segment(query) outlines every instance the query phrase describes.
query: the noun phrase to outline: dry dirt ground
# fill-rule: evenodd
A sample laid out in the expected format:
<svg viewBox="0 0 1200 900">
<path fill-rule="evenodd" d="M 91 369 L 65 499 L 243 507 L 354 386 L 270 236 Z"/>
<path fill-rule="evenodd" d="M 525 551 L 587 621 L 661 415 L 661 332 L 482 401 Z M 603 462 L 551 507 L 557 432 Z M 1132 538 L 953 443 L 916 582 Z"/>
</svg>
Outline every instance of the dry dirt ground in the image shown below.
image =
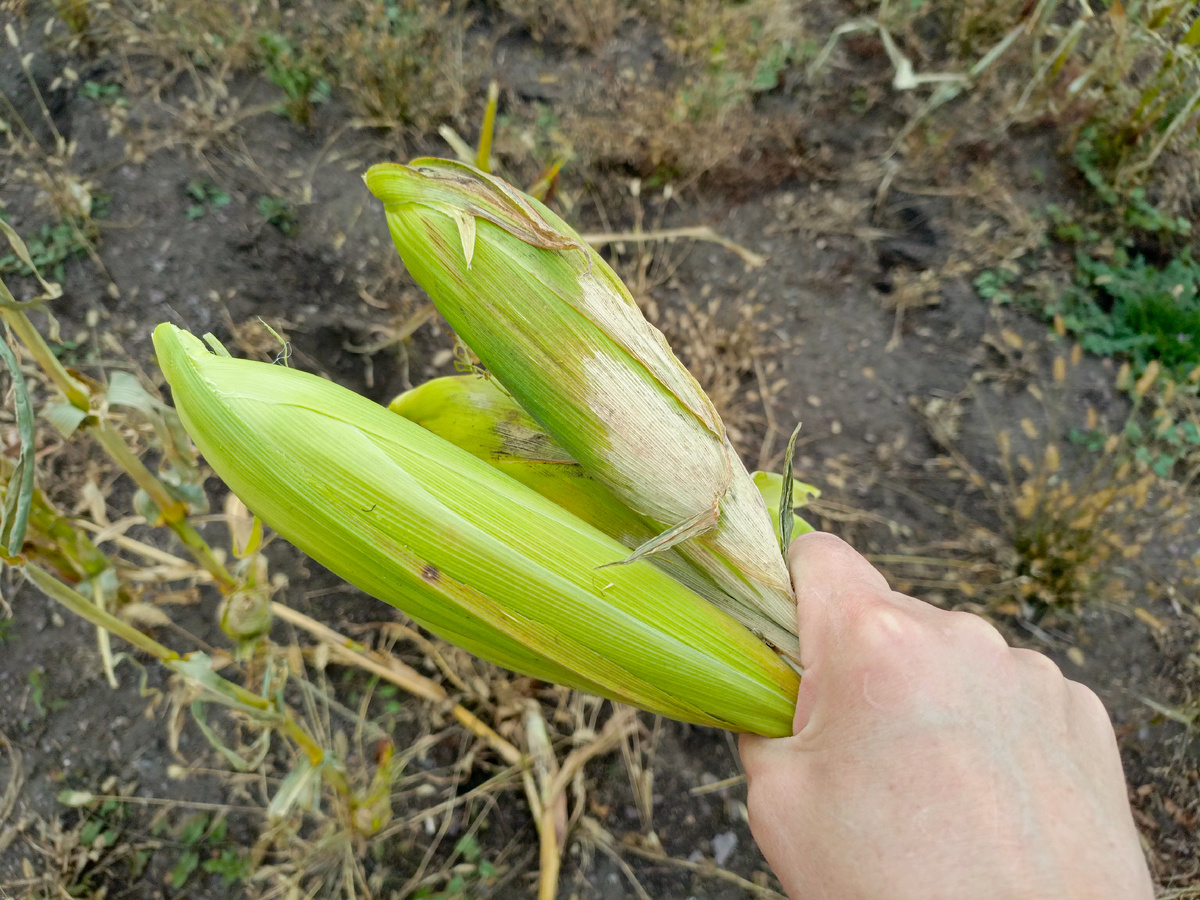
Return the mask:
<svg viewBox="0 0 1200 900">
<path fill-rule="evenodd" d="M 607 251 L 682 354 L 721 390 L 747 462 L 777 465 L 791 423 L 804 421 L 796 471 L 825 491 L 813 518 L 877 559 L 896 582 L 941 604 L 975 606 L 953 568 L 913 569 L 912 558 L 939 554 L 967 560 L 969 536 L 1004 532 L 1000 513 L 947 464 L 946 427 L 958 454 L 990 479 L 1000 479 L 996 430 L 1040 414 L 1028 385 L 1046 383 L 1056 345 L 1044 324 L 976 296 L 971 242 L 1022 241 L 1020 212 L 1083 197 L 1050 126 L 990 137 L 944 153 L 937 168 L 881 162 L 907 115 L 889 103 L 852 103 L 856 84 L 888 92 L 886 67 L 874 53 L 848 54 L 830 84 L 797 84 L 763 98 L 753 114 L 773 123 L 773 136 L 702 172 L 668 181 L 629 158 L 563 172 L 560 209 L 585 232 L 705 226 L 764 260 L 757 267 L 722 244 L 699 241 L 612 244 Z M 79 86 L 162 76 L 166 64 L 146 56 L 73 56 L 38 37 L 42 18 L 19 22 L 56 127 L 73 145 L 71 169 L 107 199 L 93 260 L 77 254 L 64 264 L 64 297 L 55 304 L 74 365 L 92 375 L 137 366 L 158 384 L 148 334 L 161 320 L 217 336 L 237 352 L 269 357 L 278 350 L 259 316 L 291 341 L 294 362 L 381 401 L 430 376 L 454 372 L 450 335 L 432 319 L 399 344 L 393 338 L 423 302 L 391 251 L 383 218 L 359 178 L 370 162 L 452 152 L 434 131 L 397 137 L 354 125 L 337 89 L 305 130 L 270 110 L 280 91 L 261 77 L 235 76 L 208 121 L 180 112 L 205 105 L 197 84 L 186 78 L 163 80 L 156 94 L 125 95 L 120 113 Z M 279 771 L 234 775 L 186 714 L 174 745 L 168 678 L 151 662 L 142 685 L 135 665 L 122 664 L 116 691 L 103 679 L 95 633 L 8 571 L 2 588 L 12 613 L 0 631 L 0 897 L 44 896 L 57 877 L 76 897 L 242 897 L 265 884 L 198 868 L 177 887 L 171 875 L 194 847 L 203 862 L 252 847 L 265 826 L 263 807 Z M 1200 794 L 1196 745 L 1185 728 L 1145 702 L 1177 707 L 1196 699 L 1196 597 L 1160 594 L 1092 604 L 1040 622 L 990 610 L 1013 641 L 1044 651 L 1102 696 L 1117 727 L 1141 834 L 1160 883 L 1174 897 L 1199 896 Z M 610 856 L 576 834 L 565 855 L 561 897 L 737 898 L 776 887 L 748 832 L 735 741 L 726 733 L 645 718 L 641 759 L 653 773 L 648 804 L 639 802 L 627 756 L 617 751 L 588 763 L 589 814 L 631 849 Z M 635 21 L 594 52 L 577 51 L 498 25 L 488 74 L 501 82 L 501 113 L 588 103 L 629 65 L 654 60 L 656 35 Z M 459 778 L 463 756 L 482 753 L 461 729 L 448 728 L 409 767 L 421 788 L 396 801 L 396 820 L 414 823 L 358 857 L 380 898 L 404 886 L 434 840 L 434 819 L 420 816 L 451 780 L 467 792 L 492 772 L 486 758 Z M 281 601 L 368 643 L 399 614 L 351 589 L 286 546 L 269 549 L 273 570 L 288 576 Z M 519 790 L 504 790 L 480 808 L 479 851 L 500 875 L 467 888 L 469 896 L 530 897 L 538 844 Z M 143 855 L 88 854 L 67 838 L 91 817 L 56 800 L 65 788 L 125 796 L 118 840 Z M 0 161 L 0 202 L 12 226 L 29 235 L 49 219 L 16 148 Z M 1064 401 L 1119 418 L 1124 407 L 1110 362 L 1086 358 L 1072 370 Z M 204 587 L 188 603 L 164 606 L 175 625 L 154 632 L 184 647 L 184 633 L 227 647 L 215 621 L 216 593 Z M 428 707 L 403 697 L 378 716 L 401 747 L 430 732 Z M 43 142 L 49 133 L 11 50 L 4 48 L 0 81 Z M 87 460 L 73 459 L 42 475 L 47 491 L 68 510 Z M 359 703 L 366 677 L 330 664 L 323 677 L 342 703 Z M 1171 580 L 1190 548 L 1163 540 L 1149 565 L 1159 582 Z M 219 807 L 229 826 L 196 842 L 187 822 Z M 452 818 L 429 867 L 435 871 L 472 821 Z M 263 197 L 287 198 L 285 229 L 268 221 L 259 205 Z M 112 519 L 128 514 L 129 489 L 114 479 L 107 504 Z M 199 203 L 187 190 L 200 181 L 228 194 L 228 204 Z M 638 856 L 651 832 L 679 865 Z M 82 81 L 48 89 L 64 64 L 80 73 Z M 395 653 L 422 668 L 420 646 L 400 644 Z M 713 858 L 747 883 L 715 876 L 704 866 Z M 536 171 L 514 153 L 509 171 L 528 180 Z M 469 85 L 478 111 L 487 79 Z M 202 526 L 217 541 L 221 524 Z M 296 636 L 277 625 L 283 645 Z"/>
</svg>

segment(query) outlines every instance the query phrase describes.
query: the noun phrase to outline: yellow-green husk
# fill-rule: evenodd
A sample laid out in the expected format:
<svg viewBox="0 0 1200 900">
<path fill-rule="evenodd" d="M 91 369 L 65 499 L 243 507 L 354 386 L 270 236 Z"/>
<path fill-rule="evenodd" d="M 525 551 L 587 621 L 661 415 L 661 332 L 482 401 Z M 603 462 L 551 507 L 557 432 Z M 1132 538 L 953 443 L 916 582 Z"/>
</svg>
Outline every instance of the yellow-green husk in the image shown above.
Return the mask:
<svg viewBox="0 0 1200 900">
<path fill-rule="evenodd" d="M 631 550 L 656 536 L 655 525 L 625 506 L 613 493 L 590 475 L 490 377 L 472 374 L 440 377 L 428 381 L 393 398 L 388 408 L 491 465 L 607 534 Z M 720 589 L 674 549 L 645 557 L 719 606 L 732 601 L 720 595 Z M 773 521 L 777 519 L 782 486 L 782 475 L 756 471 L 750 474 Z M 813 486 L 793 481 L 794 506 L 801 506 L 820 493 Z M 814 530 L 804 519 L 794 515 L 792 534 L 799 535 Z"/>
<path fill-rule="evenodd" d="M 640 549 L 647 553 L 672 545 L 721 589 L 727 611 L 784 653 L 799 658 L 791 582 L 766 507 L 730 442 L 712 402 L 671 351 L 663 335 L 648 323 L 616 273 L 563 221 L 542 204 L 496 178 L 462 163 L 422 158 L 407 166 L 380 163 L 366 172 L 367 187 L 382 200 L 392 237 L 406 266 L 449 323 L 517 402 L 590 474 L 661 534 Z"/>
<path fill-rule="evenodd" d="M 166 323 L 155 330 L 154 343 L 182 422 L 212 467 L 253 512 L 307 554 L 363 590 L 404 610 L 418 623 L 475 654 L 512 669 L 691 722 L 775 736 L 790 733 L 798 677 L 744 627 L 647 562 L 601 568 L 626 556 L 626 548 L 530 489 L 402 417 L 328 381 L 287 368 L 215 355 L 194 337 Z"/>
</svg>

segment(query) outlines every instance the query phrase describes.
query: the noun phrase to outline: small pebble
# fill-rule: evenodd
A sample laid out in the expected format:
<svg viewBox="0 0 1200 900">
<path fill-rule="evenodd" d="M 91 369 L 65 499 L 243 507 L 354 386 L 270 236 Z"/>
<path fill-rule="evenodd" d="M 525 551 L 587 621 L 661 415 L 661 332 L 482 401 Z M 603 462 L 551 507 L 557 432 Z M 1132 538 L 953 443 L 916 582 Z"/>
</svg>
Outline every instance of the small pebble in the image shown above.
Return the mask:
<svg viewBox="0 0 1200 900">
<path fill-rule="evenodd" d="M 713 846 L 714 860 L 718 866 L 723 867 L 726 861 L 736 848 L 738 843 L 738 838 L 734 832 L 730 831 L 716 835 L 713 839 Z"/>
</svg>

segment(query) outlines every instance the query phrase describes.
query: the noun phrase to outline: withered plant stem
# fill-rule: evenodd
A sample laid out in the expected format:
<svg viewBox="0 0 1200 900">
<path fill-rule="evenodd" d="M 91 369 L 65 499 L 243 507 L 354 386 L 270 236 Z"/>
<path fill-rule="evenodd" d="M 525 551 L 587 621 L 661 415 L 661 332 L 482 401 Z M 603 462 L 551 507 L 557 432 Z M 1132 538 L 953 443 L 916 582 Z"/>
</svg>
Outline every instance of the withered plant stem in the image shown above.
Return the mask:
<svg viewBox="0 0 1200 900">
<path fill-rule="evenodd" d="M 498 753 L 505 762 L 521 770 L 524 788 L 539 838 L 539 877 L 538 900 L 554 900 L 557 894 L 561 865 L 561 852 L 551 808 L 554 793 L 565 789 L 566 782 L 549 787 L 545 793 L 539 789 L 532 774 L 529 757 L 459 704 L 454 704 L 450 712 L 463 726 L 482 739 Z M 304 630 L 327 645 L 338 662 L 356 666 L 421 698 L 436 702 L 446 702 L 450 696 L 444 687 L 395 659 L 384 657 L 317 621 L 281 603 L 272 602 L 272 610 L 276 617 Z"/>
<path fill-rule="evenodd" d="M 544 805 L 543 815 L 537 817 L 536 824 L 539 835 L 539 858 L 540 868 L 538 900 L 556 900 L 561 864 L 561 850 L 558 845 L 554 822 L 548 805 Z"/>
<path fill-rule="evenodd" d="M 90 397 L 86 389 L 67 372 L 23 310 L 7 306 L 0 306 L 0 314 L 37 363 L 63 393 L 70 404 L 81 411 L 89 411 Z M 6 287 L 0 281 L 0 299 L 12 304 L 17 303 Z"/>
<path fill-rule="evenodd" d="M 183 658 L 179 654 L 154 640 L 131 625 L 105 611 L 85 597 L 40 568 L 31 564 L 26 564 L 23 569 L 25 576 L 44 593 L 93 625 L 103 628 L 168 665 Z"/>
<path fill-rule="evenodd" d="M 121 638 L 157 659 L 173 671 L 188 677 L 187 671 L 181 664 L 186 662 L 187 658 L 154 640 L 134 627 L 102 609 L 82 595 L 37 566 L 26 564 L 23 568 L 24 573 L 42 592 L 88 622 Z M 326 752 L 295 719 L 287 708 L 277 711 L 272 701 L 214 674 L 214 684 L 201 684 L 207 688 L 219 687 L 219 696 L 228 696 L 240 704 L 262 713 L 261 721 L 276 727 L 295 742 L 316 767 L 325 761 Z M 340 774 L 331 767 L 327 767 L 326 775 L 336 789 L 345 792 L 348 788 Z"/>
<path fill-rule="evenodd" d="M 173 531 L 198 563 L 211 574 L 223 593 L 236 589 L 238 582 L 214 553 L 211 547 L 188 521 L 186 507 L 169 493 L 166 487 L 129 448 L 123 437 L 108 423 L 93 415 L 84 424 L 111 459 L 127 473 L 158 507 L 164 524 Z M 0 306 L 0 314 L 37 363 L 63 394 L 70 404 L 81 411 L 88 412 L 92 406 L 90 392 L 66 370 L 23 310 L 10 306 Z M 16 302 L 7 288 L 0 281 L 0 299 L 12 304 Z"/>
<path fill-rule="evenodd" d="M 420 674 L 410 667 L 394 659 L 385 658 L 317 621 L 281 603 L 272 602 L 272 610 L 275 616 L 308 632 L 331 647 L 342 663 L 357 666 L 393 684 L 414 695 L 433 702 L 446 702 L 450 696 L 442 685 Z M 450 713 L 466 728 L 489 744 L 508 765 L 524 766 L 524 756 L 516 747 L 459 704 L 455 704 Z"/>
<path fill-rule="evenodd" d="M 163 524 L 172 530 L 200 565 L 214 577 L 222 591 L 229 591 L 238 588 L 238 582 L 223 564 L 216 557 L 211 547 L 188 521 L 186 507 L 170 495 L 163 484 L 130 449 L 120 434 L 107 423 L 100 421 L 90 429 L 101 446 L 108 454 L 135 482 L 151 499 L 159 509 Z"/>
</svg>

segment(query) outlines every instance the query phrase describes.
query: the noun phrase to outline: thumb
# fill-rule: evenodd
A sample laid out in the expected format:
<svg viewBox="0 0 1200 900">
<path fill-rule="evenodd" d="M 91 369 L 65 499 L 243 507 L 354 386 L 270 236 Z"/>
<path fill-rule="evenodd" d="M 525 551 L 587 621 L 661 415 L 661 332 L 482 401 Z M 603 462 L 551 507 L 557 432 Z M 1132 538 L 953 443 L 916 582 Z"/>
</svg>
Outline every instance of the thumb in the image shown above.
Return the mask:
<svg viewBox="0 0 1200 900">
<path fill-rule="evenodd" d="M 753 781 L 768 775 L 782 766 L 793 756 L 792 739 L 784 738 L 768 738 L 755 734 L 743 733 L 738 736 L 738 749 L 743 768 L 749 779 Z"/>
<path fill-rule="evenodd" d="M 797 603 L 797 618 L 801 662 L 804 670 L 797 700 L 794 728 L 795 734 L 806 726 L 821 688 L 824 671 L 836 652 L 839 639 L 853 620 L 863 600 L 889 594 L 890 589 L 885 579 L 866 559 L 838 537 L 826 533 L 814 532 L 797 537 L 789 547 L 789 562 Z"/>
</svg>

